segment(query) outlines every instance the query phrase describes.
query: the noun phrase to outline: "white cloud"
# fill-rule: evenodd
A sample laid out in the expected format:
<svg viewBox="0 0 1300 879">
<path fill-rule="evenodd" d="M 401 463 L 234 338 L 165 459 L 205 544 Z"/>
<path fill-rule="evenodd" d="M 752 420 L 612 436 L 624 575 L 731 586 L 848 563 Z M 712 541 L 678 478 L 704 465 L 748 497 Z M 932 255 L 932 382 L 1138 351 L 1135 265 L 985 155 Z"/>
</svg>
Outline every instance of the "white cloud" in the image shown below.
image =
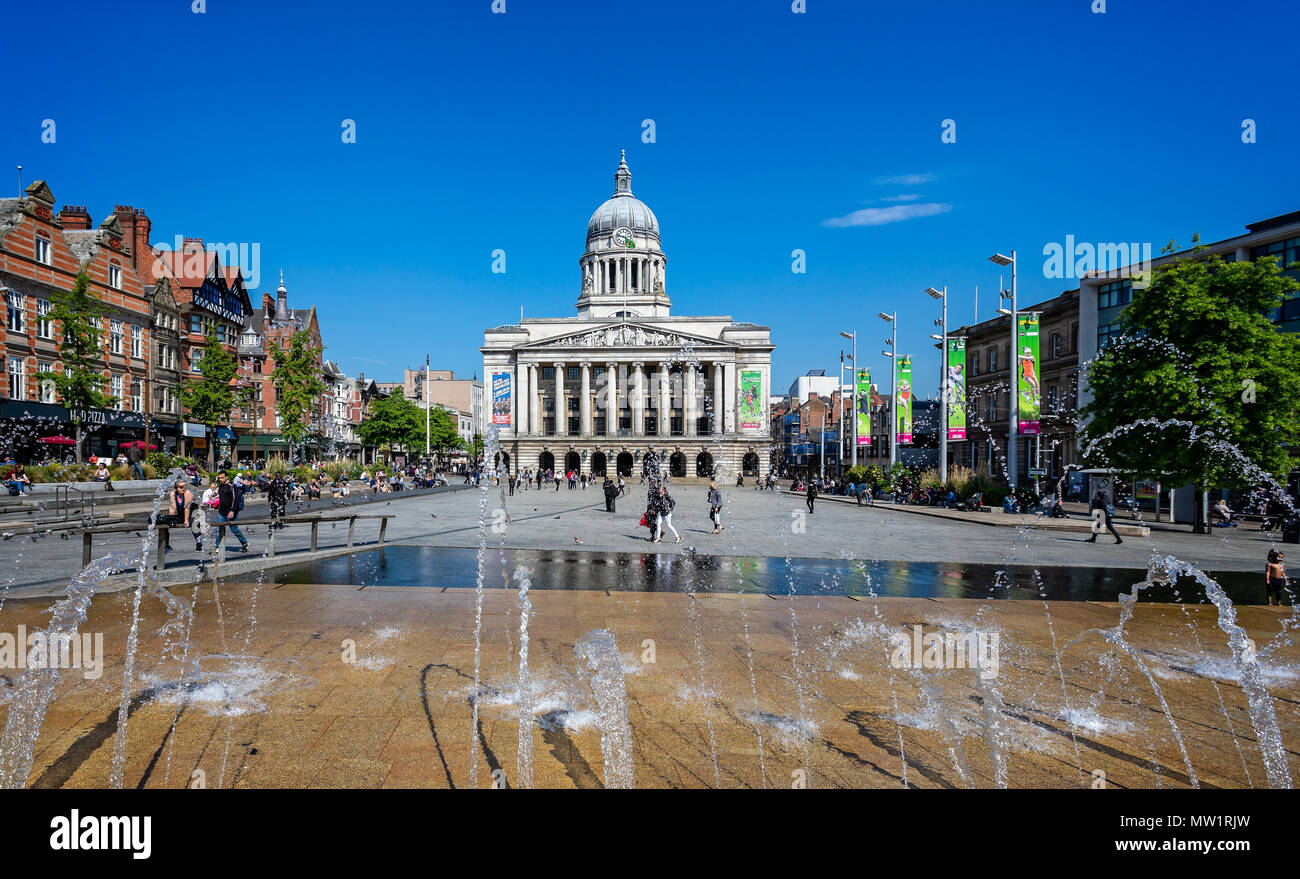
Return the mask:
<svg viewBox="0 0 1300 879">
<path fill-rule="evenodd" d="M 888 208 L 870 208 L 858 210 L 844 216 L 831 218 L 823 221 L 823 225 L 837 228 L 885 225 L 917 218 L 943 214 L 951 211 L 953 205 L 941 203 L 921 203 L 915 204 L 896 205 Z"/>
<path fill-rule="evenodd" d="M 915 201 L 921 197 L 919 194 L 900 194 L 883 198 L 882 200 L 886 202 L 896 203 L 899 202 L 910 202 Z"/>
<path fill-rule="evenodd" d="M 921 173 L 919 174 L 908 174 L 902 175 L 882 176 L 875 178 L 874 183 L 877 185 L 886 185 L 913 186 L 931 182 L 937 179 L 937 175 L 930 173 Z"/>
</svg>

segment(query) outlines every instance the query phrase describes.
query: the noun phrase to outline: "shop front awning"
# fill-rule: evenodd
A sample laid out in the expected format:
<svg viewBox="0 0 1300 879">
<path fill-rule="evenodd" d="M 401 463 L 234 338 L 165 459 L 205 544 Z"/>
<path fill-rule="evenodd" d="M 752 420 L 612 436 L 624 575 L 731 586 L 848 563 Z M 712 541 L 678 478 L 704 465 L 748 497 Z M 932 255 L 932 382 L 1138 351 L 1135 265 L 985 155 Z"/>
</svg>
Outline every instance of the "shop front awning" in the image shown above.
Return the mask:
<svg viewBox="0 0 1300 879">
<path fill-rule="evenodd" d="M 238 438 L 234 431 L 227 427 L 218 427 L 216 431 L 216 436 L 219 441 L 234 442 L 238 440 Z"/>
</svg>

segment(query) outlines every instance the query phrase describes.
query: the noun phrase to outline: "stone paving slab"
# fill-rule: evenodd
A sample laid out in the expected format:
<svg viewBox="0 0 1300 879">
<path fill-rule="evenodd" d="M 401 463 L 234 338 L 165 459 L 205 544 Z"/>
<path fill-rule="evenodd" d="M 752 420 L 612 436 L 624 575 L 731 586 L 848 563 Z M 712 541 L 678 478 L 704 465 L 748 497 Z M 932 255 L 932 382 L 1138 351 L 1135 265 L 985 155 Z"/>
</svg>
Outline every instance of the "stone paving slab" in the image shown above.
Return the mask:
<svg viewBox="0 0 1300 879">
<path fill-rule="evenodd" d="M 1167 719 L 1145 674 L 1101 635 L 1120 620 L 1115 603 L 890 599 L 851 601 L 844 597 L 769 598 L 752 596 L 547 591 L 534 594 L 529 653 L 536 719 L 531 736 L 536 786 L 601 788 L 606 774 L 598 730 L 591 721 L 589 698 L 577 681 L 573 645 L 584 632 L 601 625 L 613 634 L 622 653 L 638 787 L 903 787 L 987 787 L 1081 787 L 1102 776 L 1113 787 L 1201 786 L 1264 786 L 1265 775 L 1247 705 L 1213 607 L 1140 603 L 1126 633 L 1172 709 Z M 159 633 L 166 616 L 160 603 L 145 597 L 124 769 L 125 786 L 239 787 L 466 787 L 475 764 L 480 788 L 492 785 L 494 770 L 518 782 L 518 615 L 513 590 L 484 594 L 479 727 L 472 725 L 475 602 L 473 591 L 220 583 L 175 591 L 198 600 L 192 637 L 200 669 L 197 683 L 180 690 L 180 663 Z M 36 744 L 31 786 L 100 787 L 109 781 L 131 595 L 97 597 L 82 631 L 103 633 L 107 663 L 99 680 L 63 674 Z M 1000 672 L 990 684 L 967 668 L 916 670 L 891 666 L 876 626 L 940 633 L 964 624 L 1000 635 Z M 1300 694 L 1300 647 L 1277 639 L 1287 611 L 1243 606 L 1238 619 L 1258 645 L 1290 760 L 1300 742 L 1300 717 L 1288 708 Z M 5 628 L 42 623 L 48 600 L 9 600 L 2 613 Z M 1001 748 L 992 748 L 985 705 L 998 705 Z M 11 697 L 8 674 L 0 707 L 3 720 Z M 1175 728 L 1193 765 L 1189 774 Z M 350 641 L 357 662 L 342 661 Z"/>
</svg>

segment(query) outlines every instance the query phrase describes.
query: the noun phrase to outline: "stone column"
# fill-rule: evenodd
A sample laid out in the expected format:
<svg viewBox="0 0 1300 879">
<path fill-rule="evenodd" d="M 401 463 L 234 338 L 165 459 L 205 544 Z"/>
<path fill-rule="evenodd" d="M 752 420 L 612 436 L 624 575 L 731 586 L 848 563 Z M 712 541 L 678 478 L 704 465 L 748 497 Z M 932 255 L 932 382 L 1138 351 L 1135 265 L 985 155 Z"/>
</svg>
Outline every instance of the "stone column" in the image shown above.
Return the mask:
<svg viewBox="0 0 1300 879">
<path fill-rule="evenodd" d="M 684 404 L 683 408 L 684 428 L 684 436 L 693 437 L 697 435 L 696 425 L 698 372 L 693 364 L 685 364 L 683 368 Z"/>
<path fill-rule="evenodd" d="M 723 373 L 724 368 L 722 363 L 716 361 L 711 364 L 714 374 L 712 407 L 713 413 L 713 435 L 720 435 L 724 434 L 725 420 L 724 391 Z"/>
<path fill-rule="evenodd" d="M 738 381 L 736 363 L 733 359 L 724 363 L 724 404 L 725 420 L 724 429 L 727 434 L 735 434 L 737 430 L 737 421 Z"/>
<path fill-rule="evenodd" d="M 657 432 L 660 437 L 670 437 L 671 393 L 671 376 L 668 362 L 660 362 L 658 366 L 659 386 L 658 417 Z"/>
<path fill-rule="evenodd" d="M 583 437 L 592 437 L 592 417 L 591 408 L 590 375 L 591 366 L 590 361 L 585 360 L 580 363 L 581 371 L 580 425 L 580 432 Z"/>
<path fill-rule="evenodd" d="M 533 435 L 540 433 L 540 409 L 537 366 L 534 362 L 525 364 L 526 378 L 525 382 L 526 390 L 526 404 L 528 408 L 528 434 Z"/>
<path fill-rule="evenodd" d="M 523 401 L 524 365 L 516 361 L 514 373 L 514 382 L 512 390 L 511 407 L 511 427 L 513 432 L 516 437 L 523 435 L 524 405 Z"/>
<path fill-rule="evenodd" d="M 634 371 L 631 383 L 632 387 L 631 408 L 632 414 L 633 436 L 645 436 L 644 425 L 644 405 L 645 401 L 644 364 L 641 360 L 631 364 Z"/>
<path fill-rule="evenodd" d="M 567 436 L 567 409 L 565 404 L 564 387 L 564 362 L 553 362 L 555 378 L 555 414 L 556 436 Z"/>
<path fill-rule="evenodd" d="M 618 415 L 618 377 L 617 364 L 609 361 L 606 365 L 607 392 L 606 397 L 606 437 L 617 437 Z"/>
</svg>

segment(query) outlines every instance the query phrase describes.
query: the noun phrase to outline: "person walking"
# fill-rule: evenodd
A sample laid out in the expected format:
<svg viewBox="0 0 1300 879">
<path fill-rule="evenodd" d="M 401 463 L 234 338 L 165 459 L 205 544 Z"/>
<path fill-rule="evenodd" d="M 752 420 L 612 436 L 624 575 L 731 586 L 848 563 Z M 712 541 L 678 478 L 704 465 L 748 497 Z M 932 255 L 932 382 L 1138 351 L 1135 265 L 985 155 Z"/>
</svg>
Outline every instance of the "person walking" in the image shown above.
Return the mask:
<svg viewBox="0 0 1300 879">
<path fill-rule="evenodd" d="M 1098 490 L 1095 494 L 1090 504 L 1093 521 L 1093 534 L 1084 542 L 1096 542 L 1096 538 L 1099 531 L 1099 520 L 1104 519 L 1104 527 L 1115 539 L 1115 543 L 1119 545 L 1123 542 L 1113 525 L 1111 512 L 1107 497 L 1104 491 Z M 1097 511 L 1101 511 L 1101 516 L 1097 516 Z"/>
<path fill-rule="evenodd" d="M 722 528 L 720 516 L 723 501 L 720 490 L 716 481 L 711 481 L 707 498 L 710 509 L 710 518 L 714 524 L 713 534 L 717 534 L 721 532 Z"/>
<path fill-rule="evenodd" d="M 1277 606 L 1281 606 L 1281 600 L 1282 590 L 1288 587 L 1288 580 L 1284 563 L 1284 553 L 1278 550 L 1270 550 L 1266 567 L 1266 589 L 1268 606 L 1274 606 L 1275 598 Z"/>
<path fill-rule="evenodd" d="M 616 512 L 616 502 L 618 495 L 618 489 L 607 475 L 602 486 L 606 504 L 606 511 L 612 513 Z"/>
<path fill-rule="evenodd" d="M 514 496 L 517 482 L 517 474 L 510 474 L 508 478 L 509 494 L 510 496 Z"/>
<path fill-rule="evenodd" d="M 665 527 L 674 534 L 675 542 L 680 543 L 680 536 L 672 523 L 672 511 L 675 506 L 675 501 L 668 492 L 666 485 L 660 485 L 657 497 L 658 502 L 655 506 L 657 527 L 658 534 L 653 542 L 661 542 Z"/>
<path fill-rule="evenodd" d="M 806 502 L 809 514 L 813 514 L 815 501 L 818 495 L 817 485 L 815 480 L 809 479 L 806 492 Z"/>
<path fill-rule="evenodd" d="M 243 500 L 242 493 L 232 484 L 224 470 L 217 473 L 218 485 L 218 496 L 219 500 L 217 510 L 219 523 L 227 526 L 240 543 L 240 552 L 248 552 L 248 541 L 238 526 L 234 523 L 243 507 Z M 215 547 L 220 548 L 222 537 L 222 529 L 218 528 Z"/>
<path fill-rule="evenodd" d="M 617 485 L 619 496 L 625 495 L 626 491 L 626 484 L 621 473 L 618 478 Z"/>
<path fill-rule="evenodd" d="M 130 465 L 131 478 L 134 480 L 144 480 L 145 476 L 143 468 L 143 463 L 146 456 L 145 450 L 138 446 L 132 446 L 127 453 L 127 459 Z"/>
</svg>

